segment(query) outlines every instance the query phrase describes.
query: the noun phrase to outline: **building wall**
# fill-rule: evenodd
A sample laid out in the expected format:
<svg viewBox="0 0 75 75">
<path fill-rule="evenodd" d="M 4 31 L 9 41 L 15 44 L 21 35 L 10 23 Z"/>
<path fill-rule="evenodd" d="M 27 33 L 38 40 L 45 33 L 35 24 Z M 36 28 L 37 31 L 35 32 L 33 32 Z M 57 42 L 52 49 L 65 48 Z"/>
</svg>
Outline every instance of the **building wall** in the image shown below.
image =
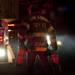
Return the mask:
<svg viewBox="0 0 75 75">
<path fill-rule="evenodd" d="M 0 18 L 18 18 L 18 5 L 16 0 L 0 0 Z"/>
</svg>

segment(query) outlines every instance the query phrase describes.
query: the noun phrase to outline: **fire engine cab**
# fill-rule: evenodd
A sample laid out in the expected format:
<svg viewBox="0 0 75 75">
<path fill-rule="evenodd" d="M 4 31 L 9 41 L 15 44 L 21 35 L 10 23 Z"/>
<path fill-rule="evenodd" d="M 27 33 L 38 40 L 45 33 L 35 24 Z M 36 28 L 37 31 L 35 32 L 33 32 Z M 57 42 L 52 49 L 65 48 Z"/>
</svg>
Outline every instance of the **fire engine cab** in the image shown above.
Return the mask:
<svg viewBox="0 0 75 75">
<path fill-rule="evenodd" d="M 42 62 L 42 63 L 48 61 L 47 55 L 48 57 L 50 54 L 50 59 L 53 63 L 58 64 L 59 64 L 59 62 L 58 57 L 56 53 L 57 49 L 56 32 L 49 20 L 42 16 L 33 16 L 29 18 L 27 22 L 24 23 L 23 27 L 22 29 L 20 26 L 21 31 L 20 29 L 21 32 L 19 32 L 19 41 L 20 43 L 18 53 L 17 60 L 17 64 L 23 64 L 27 62 L 29 64 L 34 63 L 36 59 L 37 56 L 39 56 Z M 24 29 L 24 30 L 22 33 L 23 28 Z M 25 29 L 24 27 L 25 25 Z"/>
</svg>

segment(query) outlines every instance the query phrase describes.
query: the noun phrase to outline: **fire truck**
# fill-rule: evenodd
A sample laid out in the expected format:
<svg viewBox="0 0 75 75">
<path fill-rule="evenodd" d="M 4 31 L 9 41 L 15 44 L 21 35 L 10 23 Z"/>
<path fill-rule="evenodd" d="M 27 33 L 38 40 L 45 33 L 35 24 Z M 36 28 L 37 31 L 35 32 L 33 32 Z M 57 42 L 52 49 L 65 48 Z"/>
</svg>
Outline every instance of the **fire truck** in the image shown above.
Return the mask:
<svg viewBox="0 0 75 75">
<path fill-rule="evenodd" d="M 34 54 L 37 52 L 44 53 L 42 52 L 47 52 L 47 49 L 50 49 L 50 51 L 57 51 L 57 43 L 56 36 L 56 32 L 52 25 L 45 17 L 41 16 L 34 16 L 30 18 L 28 23 L 25 23 L 26 28 L 21 28 L 20 27 L 21 31 L 21 33 L 20 31 L 18 37 L 19 35 L 20 46 L 19 44 L 19 49 L 22 49 L 20 50 L 18 50 L 18 61 L 19 59 L 19 54 L 21 56 L 24 58 L 24 53 L 25 51 L 34 52 L 36 52 Z M 20 51 L 23 49 L 24 52 L 23 53 L 22 51 L 22 56 L 21 54 L 21 52 Z M 56 63 L 58 63 L 58 61 L 56 62 L 57 61 L 51 60 L 54 61 Z M 22 61 L 22 63 L 24 62 L 26 61 Z M 24 29 L 23 33 L 22 31 Z"/>
<path fill-rule="evenodd" d="M 56 31 L 53 26 L 49 20 L 42 16 L 33 16 L 29 18 L 28 22 L 25 22 L 23 27 L 22 29 L 20 26 L 21 32 L 19 30 L 18 38 L 19 36 L 19 48 L 17 56 L 17 64 L 22 65 L 22 64 L 26 64 L 30 65 L 38 63 L 37 62 L 37 60 L 39 60 L 41 64 L 41 66 L 45 69 L 47 69 L 43 66 L 47 66 L 45 67 L 49 66 L 47 64 L 59 65 L 59 58 L 57 54 L 57 46 L 58 48 L 57 44 L 56 35 Z M 22 33 L 23 28 L 24 29 L 24 30 Z"/>
</svg>

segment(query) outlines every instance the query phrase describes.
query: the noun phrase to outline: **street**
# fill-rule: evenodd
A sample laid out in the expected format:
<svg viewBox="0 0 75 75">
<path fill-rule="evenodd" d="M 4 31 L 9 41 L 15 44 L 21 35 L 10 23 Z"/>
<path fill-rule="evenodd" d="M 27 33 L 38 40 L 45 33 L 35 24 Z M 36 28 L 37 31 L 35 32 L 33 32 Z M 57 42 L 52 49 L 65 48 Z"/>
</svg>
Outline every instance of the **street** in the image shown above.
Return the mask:
<svg viewBox="0 0 75 75">
<path fill-rule="evenodd" d="M 31 70 L 31 72 L 27 70 L 29 69 L 25 66 L 17 66 L 14 64 L 0 64 L 0 75 L 31 75 L 29 74 L 34 75 L 45 75 L 45 74 L 41 72 L 42 71 L 40 68 L 38 69 L 39 68 L 36 69 L 37 71 L 35 74 L 34 70 Z M 62 67 L 63 67 L 62 75 L 74 75 L 75 74 L 74 67 L 75 66 L 67 66 L 63 65 Z M 40 70 L 41 70 L 40 72 L 39 70 Z M 50 74 L 49 73 L 49 75 L 50 75 Z"/>
</svg>

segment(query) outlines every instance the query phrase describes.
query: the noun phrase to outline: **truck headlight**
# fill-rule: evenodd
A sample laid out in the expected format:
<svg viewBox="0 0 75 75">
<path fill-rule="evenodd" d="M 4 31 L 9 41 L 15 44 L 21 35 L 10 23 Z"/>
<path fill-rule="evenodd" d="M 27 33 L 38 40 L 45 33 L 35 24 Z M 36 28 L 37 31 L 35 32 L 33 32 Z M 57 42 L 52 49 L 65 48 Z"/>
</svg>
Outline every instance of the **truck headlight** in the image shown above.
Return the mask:
<svg viewBox="0 0 75 75">
<path fill-rule="evenodd" d="M 60 40 L 58 40 L 57 43 L 58 46 L 61 46 L 62 44 Z"/>
<path fill-rule="evenodd" d="M 51 44 L 50 37 L 49 35 L 46 36 L 47 42 L 47 44 L 50 45 Z"/>
<path fill-rule="evenodd" d="M 6 56 L 6 52 L 4 48 L 0 48 L 0 58 L 5 57 Z"/>
</svg>

